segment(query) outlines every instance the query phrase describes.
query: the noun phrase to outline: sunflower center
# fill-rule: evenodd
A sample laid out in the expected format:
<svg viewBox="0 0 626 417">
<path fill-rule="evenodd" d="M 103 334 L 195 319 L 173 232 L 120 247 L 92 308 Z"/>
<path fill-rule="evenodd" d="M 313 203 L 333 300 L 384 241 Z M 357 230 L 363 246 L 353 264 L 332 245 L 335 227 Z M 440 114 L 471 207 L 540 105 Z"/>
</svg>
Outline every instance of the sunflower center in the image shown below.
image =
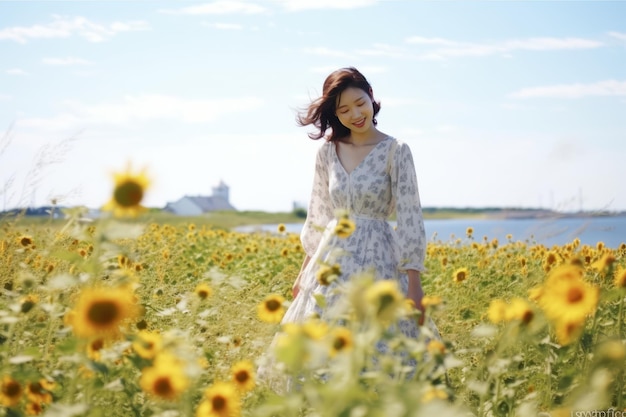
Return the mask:
<svg viewBox="0 0 626 417">
<path fill-rule="evenodd" d="M 141 201 L 143 197 L 143 189 L 141 185 L 136 182 L 131 180 L 127 180 L 116 187 L 114 191 L 114 198 L 117 204 L 124 207 L 130 207 L 137 206 Z"/>
<path fill-rule="evenodd" d="M 28 389 L 31 393 L 38 394 L 42 394 L 43 392 L 43 386 L 38 382 L 34 382 L 29 384 Z"/>
<path fill-rule="evenodd" d="M 249 380 L 249 375 L 247 371 L 243 370 L 238 372 L 235 374 L 235 379 L 240 383 L 244 383 Z"/>
<path fill-rule="evenodd" d="M 534 316 L 534 315 L 533 311 L 529 310 L 527 310 L 523 313 L 522 318 L 522 322 L 526 324 L 527 324 L 531 322 Z"/>
<path fill-rule="evenodd" d="M 154 391 L 160 396 L 161 396 L 165 397 L 170 395 L 174 392 L 170 379 L 167 377 L 162 377 L 158 379 L 157 379 L 154 384 Z"/>
<path fill-rule="evenodd" d="M 570 303 L 574 303 L 578 302 L 582 299 L 584 295 L 581 289 L 579 288 L 570 288 L 567 294 L 567 299 Z"/>
<path fill-rule="evenodd" d="M 347 344 L 346 340 L 342 337 L 339 337 L 335 339 L 333 343 L 333 348 L 338 351 L 343 349 L 346 345 Z"/>
<path fill-rule="evenodd" d="M 15 381 L 10 381 L 4 385 L 2 390 L 4 394 L 8 397 L 14 397 L 20 395 L 21 391 L 21 386 Z"/>
<path fill-rule="evenodd" d="M 213 410 L 218 411 L 218 412 L 225 409 L 227 404 L 227 403 L 226 399 L 222 396 L 220 395 L 216 395 L 211 401 Z"/>
<path fill-rule="evenodd" d="M 32 244 L 32 240 L 30 238 L 26 237 L 22 237 L 20 241 L 21 245 L 26 247 Z"/>
<path fill-rule="evenodd" d="M 389 306 L 393 304 L 396 298 L 392 295 L 394 294 L 387 293 L 380 295 L 380 307 L 379 311 L 383 311 L 384 310 Z"/>
<path fill-rule="evenodd" d="M 266 307 L 268 311 L 273 312 L 279 310 L 280 306 L 281 308 L 281 302 L 280 304 L 277 300 L 271 299 L 273 300 L 268 300 L 266 303 Z"/>
<path fill-rule="evenodd" d="M 465 280 L 466 276 L 465 272 L 463 271 L 461 271 L 457 273 L 457 279 L 458 281 L 462 281 Z"/>
<path fill-rule="evenodd" d="M 94 341 L 93 341 L 91 345 L 91 347 L 94 351 L 98 351 L 102 349 L 104 347 L 104 343 L 103 339 L 98 339 Z"/>
<path fill-rule="evenodd" d="M 99 325 L 104 326 L 109 325 L 115 321 L 118 316 L 119 312 L 116 303 L 109 301 L 102 301 L 93 304 L 89 309 L 87 315 L 90 322 Z"/>
</svg>

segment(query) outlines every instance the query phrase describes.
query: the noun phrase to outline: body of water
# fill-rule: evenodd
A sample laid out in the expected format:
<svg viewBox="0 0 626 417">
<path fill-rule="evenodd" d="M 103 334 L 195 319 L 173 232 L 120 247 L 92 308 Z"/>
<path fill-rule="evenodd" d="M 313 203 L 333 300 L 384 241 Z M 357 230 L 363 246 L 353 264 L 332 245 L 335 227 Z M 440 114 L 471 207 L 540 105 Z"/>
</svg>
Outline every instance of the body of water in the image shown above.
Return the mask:
<svg viewBox="0 0 626 417">
<path fill-rule="evenodd" d="M 530 243 L 539 243 L 547 246 L 562 245 L 572 242 L 575 238 L 579 238 L 581 243 L 594 246 L 601 241 L 609 248 L 616 248 L 622 243 L 626 243 L 626 217 L 622 216 L 614 217 L 564 218 L 536 219 L 453 219 L 425 220 L 426 233 L 429 241 L 435 241 L 448 242 L 457 238 L 466 239 L 466 229 L 471 226 L 474 230 L 474 240 L 480 242 L 486 236 L 488 240 L 497 239 L 502 243 L 506 242 L 506 237 L 509 233 L 514 241 L 526 241 Z M 236 229 L 245 232 L 260 231 L 277 232 L 277 223 L 259 226 L 247 226 Z M 293 233 L 300 233 L 303 224 L 286 224 L 287 231 Z"/>
</svg>

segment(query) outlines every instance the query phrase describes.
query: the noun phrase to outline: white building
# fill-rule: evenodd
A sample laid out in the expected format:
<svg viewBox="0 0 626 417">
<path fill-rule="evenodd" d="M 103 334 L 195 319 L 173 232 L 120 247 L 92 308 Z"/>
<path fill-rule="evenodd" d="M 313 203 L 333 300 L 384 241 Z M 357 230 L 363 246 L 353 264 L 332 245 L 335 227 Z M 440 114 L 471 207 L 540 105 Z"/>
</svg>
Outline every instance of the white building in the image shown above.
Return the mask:
<svg viewBox="0 0 626 417">
<path fill-rule="evenodd" d="M 164 210 L 183 216 L 194 216 L 213 211 L 232 211 L 237 210 L 229 203 L 229 187 L 221 180 L 219 185 L 212 188 L 212 196 L 185 196 L 174 202 L 168 202 L 165 207 Z"/>
</svg>

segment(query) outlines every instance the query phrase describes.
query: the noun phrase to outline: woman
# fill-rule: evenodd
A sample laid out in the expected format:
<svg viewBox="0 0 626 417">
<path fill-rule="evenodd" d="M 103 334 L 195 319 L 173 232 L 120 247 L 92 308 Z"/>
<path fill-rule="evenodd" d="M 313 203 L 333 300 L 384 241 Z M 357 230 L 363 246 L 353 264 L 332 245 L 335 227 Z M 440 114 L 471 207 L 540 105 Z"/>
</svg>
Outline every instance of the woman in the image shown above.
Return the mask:
<svg viewBox="0 0 626 417">
<path fill-rule="evenodd" d="M 324 249 L 340 247 L 348 255 L 337 258 L 341 272 L 340 280 L 359 272 L 374 270 L 377 279 L 395 279 L 406 296 L 420 311 L 423 294 L 420 274 L 424 269 L 426 241 L 416 175 L 411 152 L 408 145 L 378 130 L 376 117 L 381 107 L 379 102 L 375 101 L 371 85 L 357 69 L 351 67 L 337 70 L 327 77 L 323 86 L 323 95 L 312 103 L 305 114 L 299 116 L 298 121 L 301 126 L 314 125 L 319 130 L 308 135 L 313 139 L 327 139 L 317 152 L 313 187 L 306 220 L 301 237 L 306 256 L 293 287 L 294 300 L 285 315 L 283 322 L 302 321 L 315 312 L 320 313 L 312 294 L 319 293 L 329 296 L 334 285 L 325 286 L 316 281 L 315 273 L 320 261 L 328 255 Z M 330 233 L 336 225 L 336 210 L 346 209 L 356 225 L 355 232 L 344 240 Z M 397 231 L 393 229 L 386 220 L 396 209 Z M 413 336 L 419 331 L 407 321 L 402 330 Z"/>
<path fill-rule="evenodd" d="M 341 293 L 334 290 L 358 273 L 373 273 L 375 280 L 386 279 L 396 280 L 403 294 L 412 301 L 415 307 L 423 312 L 422 302 L 423 294 L 420 275 L 424 268 L 426 240 L 415 170 L 409 146 L 378 130 L 376 117 L 381 106 L 374 98 L 370 84 L 356 68 L 341 68 L 330 74 L 324 82 L 322 96 L 311 103 L 306 112 L 298 116 L 300 126 L 314 125 L 318 131 L 308 135 L 312 139 L 326 139 L 317 153 L 313 186 L 306 220 L 300 236 L 306 255 L 293 288 L 293 299 L 280 324 L 296 322 L 302 323 L 314 315 L 331 321 L 335 318 L 334 313 L 341 310 Z M 355 225 L 354 231 L 347 237 L 336 234 L 337 210 L 346 212 Z M 323 264 L 335 266 L 338 277 L 329 284 L 318 279 L 318 272 Z M 417 338 L 421 329 L 415 321 L 406 319 L 399 322 L 399 328 L 407 336 Z M 258 370 L 259 379 L 271 380 L 271 359 Z M 395 209 L 397 225 L 396 230 L 387 222 Z M 324 295 L 325 307 L 321 308 L 315 298 Z M 438 335 L 429 318 L 430 334 Z M 387 350 L 381 343 L 378 349 Z M 423 325 L 423 314 L 420 320 Z"/>
</svg>

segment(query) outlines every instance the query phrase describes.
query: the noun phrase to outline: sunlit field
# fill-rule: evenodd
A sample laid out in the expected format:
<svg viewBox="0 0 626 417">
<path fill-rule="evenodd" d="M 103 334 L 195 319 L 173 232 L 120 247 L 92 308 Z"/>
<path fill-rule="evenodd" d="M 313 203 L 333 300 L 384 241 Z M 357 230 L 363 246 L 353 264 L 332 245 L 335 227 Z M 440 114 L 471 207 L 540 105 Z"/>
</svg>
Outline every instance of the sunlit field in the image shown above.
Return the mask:
<svg viewBox="0 0 626 417">
<path fill-rule="evenodd" d="M 463 238 L 429 243 L 424 283 L 426 314 L 432 317 L 444 341 L 433 340 L 426 329 L 419 340 L 407 340 L 390 326 L 397 319 L 418 319 L 394 287 L 371 281 L 367 275 L 354 277 L 351 285 L 341 288 L 348 302 L 338 323 L 309 322 L 284 328 L 274 350 L 291 389 L 275 391 L 257 379 L 256 370 L 276 333 L 304 254 L 298 236 L 286 232 L 242 234 L 215 226 L 181 221 L 174 224 L 111 217 L 87 222 L 76 209 L 63 221 L 31 223 L 3 218 L 0 231 L 0 399 L 3 415 L 90 416 L 466 416 L 569 416 L 579 412 L 626 408 L 625 363 L 626 245 L 609 249 L 600 242 L 591 248 L 576 241 L 554 248 L 515 240 L 500 242 L 468 232 Z M 317 278 L 332 281 L 331 266 Z M 384 352 L 374 346 L 381 340 L 389 347 Z"/>
</svg>

